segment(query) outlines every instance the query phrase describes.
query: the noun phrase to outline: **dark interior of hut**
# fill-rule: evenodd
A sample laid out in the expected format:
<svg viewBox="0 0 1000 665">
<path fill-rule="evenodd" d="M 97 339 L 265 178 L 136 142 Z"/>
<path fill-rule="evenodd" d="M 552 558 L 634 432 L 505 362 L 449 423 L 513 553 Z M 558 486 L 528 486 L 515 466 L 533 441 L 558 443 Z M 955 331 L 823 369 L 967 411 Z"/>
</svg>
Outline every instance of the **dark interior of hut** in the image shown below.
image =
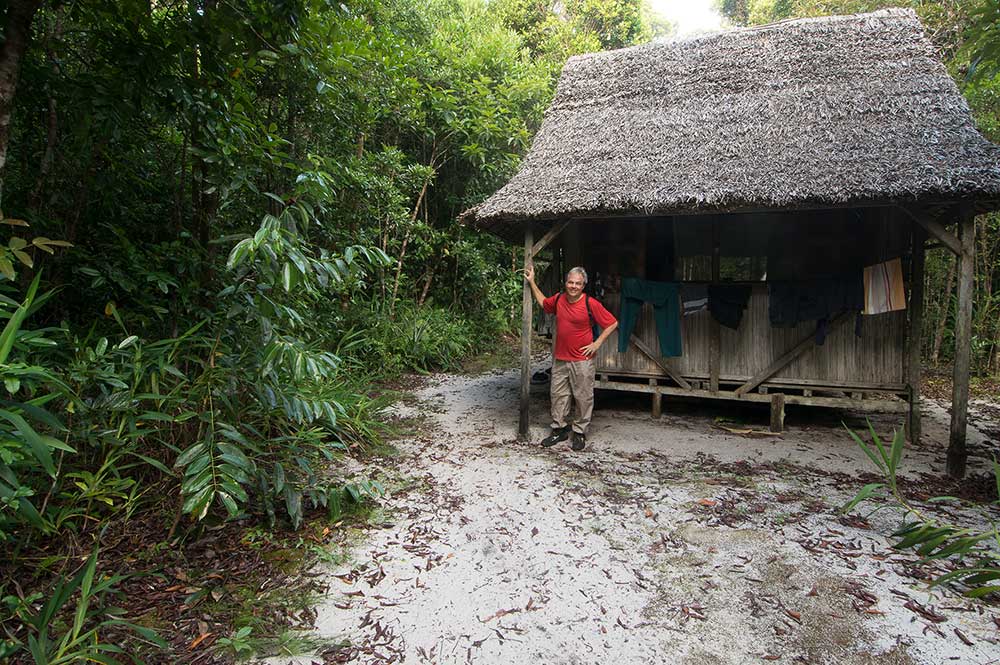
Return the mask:
<svg viewBox="0 0 1000 665">
<path fill-rule="evenodd" d="M 898 257 L 905 257 L 909 250 L 910 220 L 888 208 L 846 208 L 842 209 L 763 213 L 584 220 L 567 228 L 556 248 L 559 275 L 573 265 L 583 265 L 591 276 L 590 290 L 599 285 L 612 291 L 623 277 L 633 277 L 664 282 L 712 282 L 713 239 L 717 236 L 721 260 L 718 282 L 757 282 L 771 280 L 801 280 L 831 277 Z"/>
</svg>

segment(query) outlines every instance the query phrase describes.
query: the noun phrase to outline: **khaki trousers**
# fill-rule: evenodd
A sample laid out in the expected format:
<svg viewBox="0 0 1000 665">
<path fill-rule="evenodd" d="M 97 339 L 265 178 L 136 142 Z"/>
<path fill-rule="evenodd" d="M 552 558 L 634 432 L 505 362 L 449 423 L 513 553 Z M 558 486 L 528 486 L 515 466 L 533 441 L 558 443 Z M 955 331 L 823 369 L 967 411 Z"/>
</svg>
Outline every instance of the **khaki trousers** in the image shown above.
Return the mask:
<svg viewBox="0 0 1000 665">
<path fill-rule="evenodd" d="M 592 360 L 577 361 L 573 362 L 555 359 L 553 363 L 550 390 L 552 429 L 560 429 L 566 427 L 571 405 L 571 399 L 575 400 L 578 415 L 572 427 L 575 432 L 585 434 L 591 420 L 594 402 L 595 367 Z"/>
</svg>

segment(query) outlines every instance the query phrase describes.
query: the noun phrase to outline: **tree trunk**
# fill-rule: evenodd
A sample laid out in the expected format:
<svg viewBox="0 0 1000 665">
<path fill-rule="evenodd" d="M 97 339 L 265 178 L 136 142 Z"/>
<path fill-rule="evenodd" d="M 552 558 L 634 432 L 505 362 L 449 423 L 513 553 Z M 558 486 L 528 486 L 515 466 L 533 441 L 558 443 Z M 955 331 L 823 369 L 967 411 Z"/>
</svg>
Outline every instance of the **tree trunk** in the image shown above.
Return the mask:
<svg viewBox="0 0 1000 665">
<path fill-rule="evenodd" d="M 432 266 L 428 268 L 425 276 L 421 294 L 417 302 L 417 307 L 422 307 L 428 296 L 435 272 L 440 262 L 438 259 Z"/>
<path fill-rule="evenodd" d="M 956 261 L 953 256 L 947 273 L 946 288 L 944 291 L 944 300 L 940 312 L 940 316 L 939 323 L 936 329 L 931 358 L 932 365 L 937 366 L 944 333 L 950 311 L 951 298 L 951 294 L 954 282 Z"/>
<path fill-rule="evenodd" d="M 208 181 L 208 166 L 202 159 L 198 165 L 201 176 L 198 188 L 198 206 L 195 211 L 195 219 L 197 238 L 202 251 L 202 261 L 200 273 L 200 285 L 203 290 L 202 295 L 206 302 L 215 276 L 214 264 L 216 248 L 212 241 L 212 227 L 219 205 L 219 197 L 218 192 L 206 193 L 204 190 Z"/>
<path fill-rule="evenodd" d="M 393 316 L 405 253 L 411 236 L 412 227 L 419 214 L 421 206 L 429 186 L 430 181 L 434 174 L 437 150 L 437 144 L 435 143 L 432 153 L 430 163 L 431 170 L 426 177 L 418 196 L 410 217 L 411 226 L 405 234 L 395 271 L 394 282 L 391 295 L 389 307 L 389 312 L 390 318 Z"/>
<path fill-rule="evenodd" d="M 31 209 L 37 210 L 40 206 L 45 183 L 54 160 L 55 145 L 58 137 L 58 119 L 57 104 L 55 98 L 50 95 L 48 99 L 48 113 L 46 147 L 39 168 L 35 184 L 29 197 L 29 205 Z"/>
<path fill-rule="evenodd" d="M 0 48 L 0 194 L 2 194 L 2 187 L 8 144 L 10 136 L 10 126 L 22 58 L 30 42 L 32 22 L 43 0 L 8 0 L 7 21 L 4 32 L 4 41 Z"/>
</svg>

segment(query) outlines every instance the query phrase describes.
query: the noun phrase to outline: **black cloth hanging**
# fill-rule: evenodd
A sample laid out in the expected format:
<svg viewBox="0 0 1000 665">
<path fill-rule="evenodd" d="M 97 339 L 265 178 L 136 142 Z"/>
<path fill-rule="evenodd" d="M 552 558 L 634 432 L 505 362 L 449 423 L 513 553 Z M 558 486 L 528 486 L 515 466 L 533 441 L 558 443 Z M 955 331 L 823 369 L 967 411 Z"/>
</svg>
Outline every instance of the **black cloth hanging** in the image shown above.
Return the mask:
<svg viewBox="0 0 1000 665">
<path fill-rule="evenodd" d="M 739 327 L 743 313 L 747 306 L 751 292 L 751 286 L 747 285 L 723 284 L 711 284 L 708 288 L 708 309 L 712 316 L 719 324 L 735 330 Z"/>
</svg>

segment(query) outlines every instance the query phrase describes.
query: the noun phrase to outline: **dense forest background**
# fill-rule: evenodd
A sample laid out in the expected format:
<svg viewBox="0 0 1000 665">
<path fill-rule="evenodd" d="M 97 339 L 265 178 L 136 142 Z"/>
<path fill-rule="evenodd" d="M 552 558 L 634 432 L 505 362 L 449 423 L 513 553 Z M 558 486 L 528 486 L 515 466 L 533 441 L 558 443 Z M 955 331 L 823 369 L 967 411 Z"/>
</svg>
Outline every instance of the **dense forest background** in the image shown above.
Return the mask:
<svg viewBox="0 0 1000 665">
<path fill-rule="evenodd" d="M 405 371 L 450 367 L 471 353 L 494 349 L 510 333 L 521 287 L 511 247 L 458 225 L 455 215 L 494 192 L 513 174 L 538 127 L 563 63 L 572 54 L 625 46 L 668 35 L 672 27 L 635 0 L 8 0 L 2 11 L 5 39 L 0 51 L 0 238 L 0 309 L 6 324 L 0 336 L 0 627 L 0 657 L 46 662 L 111 659 L 112 646 L 97 635 L 122 628 L 88 600 L 111 586 L 100 554 L 125 542 L 129 520 L 158 525 L 146 537 L 176 544 L 206 521 L 237 517 L 293 529 L 318 510 L 333 520 L 381 488 L 341 470 L 338 459 L 378 443 L 385 382 Z M 987 135 L 1000 143 L 997 10 L 990 2 L 914 2 Z M 1000 369 L 999 217 L 979 218 L 974 357 L 983 373 Z M 955 269 L 950 255 L 933 251 L 928 262 L 926 353 L 934 364 L 949 357 Z M 736 26 L 791 17 L 864 11 L 901 2 L 724 0 L 720 10 Z M 156 640 L 142 628 L 132 629 L 148 650 Z"/>
</svg>

